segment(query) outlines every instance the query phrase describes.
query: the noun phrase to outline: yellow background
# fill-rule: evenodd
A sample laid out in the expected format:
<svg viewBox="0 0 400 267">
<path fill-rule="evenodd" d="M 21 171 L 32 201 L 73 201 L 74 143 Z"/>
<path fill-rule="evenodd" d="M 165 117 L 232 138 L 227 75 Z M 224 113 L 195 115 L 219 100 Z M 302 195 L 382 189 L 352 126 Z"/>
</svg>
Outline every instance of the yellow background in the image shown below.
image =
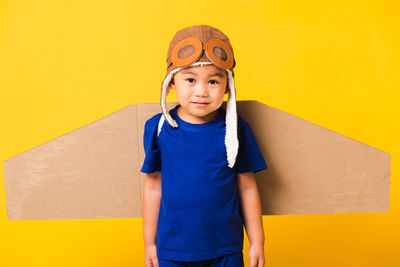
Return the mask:
<svg viewBox="0 0 400 267">
<path fill-rule="evenodd" d="M 392 158 L 390 213 L 357 213 L 312 215 L 264 216 L 266 266 L 400 266 L 398 243 L 400 239 L 399 161 L 400 143 L 399 110 L 400 71 L 399 4 L 395 1 L 208 1 L 49 1 L 11 1 L 1 0 L 0 6 L 0 161 L 4 160 L 94 121 L 133 103 L 159 101 L 160 87 L 166 68 L 165 59 L 169 42 L 177 30 L 194 24 L 209 24 L 221 29 L 230 37 L 236 58 L 235 76 L 238 100 L 257 100 L 390 153 Z M 0 185 L 0 266 L 143 266 L 142 219 L 53 220 L 7 221 L 3 173 Z M 245 236 L 244 256 L 248 267 L 248 240 Z M 167 101 L 177 101 L 172 92 Z"/>
</svg>

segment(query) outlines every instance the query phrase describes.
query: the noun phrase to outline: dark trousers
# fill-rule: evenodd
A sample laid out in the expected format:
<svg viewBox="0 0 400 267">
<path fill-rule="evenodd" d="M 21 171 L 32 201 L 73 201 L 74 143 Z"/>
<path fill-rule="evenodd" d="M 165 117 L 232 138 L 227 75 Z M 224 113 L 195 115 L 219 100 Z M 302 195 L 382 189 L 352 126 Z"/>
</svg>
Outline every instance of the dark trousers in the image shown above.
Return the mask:
<svg viewBox="0 0 400 267">
<path fill-rule="evenodd" d="M 244 267 L 243 255 L 242 251 L 238 253 L 230 254 L 229 255 L 225 255 L 215 258 L 205 260 L 197 261 L 193 261 L 189 262 L 185 261 L 180 261 L 168 260 L 158 259 L 159 265 L 159 267 Z"/>
</svg>

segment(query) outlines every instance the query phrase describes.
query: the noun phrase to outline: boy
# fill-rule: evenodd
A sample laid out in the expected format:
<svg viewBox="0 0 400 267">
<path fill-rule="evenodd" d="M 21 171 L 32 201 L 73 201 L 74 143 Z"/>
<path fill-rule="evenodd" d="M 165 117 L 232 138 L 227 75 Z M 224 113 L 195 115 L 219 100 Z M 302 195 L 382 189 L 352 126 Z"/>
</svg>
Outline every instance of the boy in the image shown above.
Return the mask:
<svg viewBox="0 0 400 267">
<path fill-rule="evenodd" d="M 249 255 L 251 260 L 251 266 L 264 266 L 264 236 L 259 195 L 255 180 L 254 173 L 266 169 L 267 167 L 250 126 L 242 117 L 236 114 L 235 90 L 232 70 L 235 65 L 233 53 L 228 37 L 216 28 L 206 25 L 197 25 L 182 29 L 176 33 L 170 44 L 167 57 L 167 74 L 162 84 L 161 101 L 162 111 L 146 121 L 144 133 L 144 147 L 146 155 L 141 171 L 147 173 L 144 184 L 143 207 L 143 234 L 145 246 L 145 266 L 169 267 L 174 266 L 221 266 L 238 267 L 243 266 L 243 224 L 245 226 L 250 243 Z M 175 90 L 179 104 L 170 111 L 166 111 L 166 96 L 170 88 Z M 222 106 L 225 93 L 229 93 L 226 112 Z"/>
</svg>

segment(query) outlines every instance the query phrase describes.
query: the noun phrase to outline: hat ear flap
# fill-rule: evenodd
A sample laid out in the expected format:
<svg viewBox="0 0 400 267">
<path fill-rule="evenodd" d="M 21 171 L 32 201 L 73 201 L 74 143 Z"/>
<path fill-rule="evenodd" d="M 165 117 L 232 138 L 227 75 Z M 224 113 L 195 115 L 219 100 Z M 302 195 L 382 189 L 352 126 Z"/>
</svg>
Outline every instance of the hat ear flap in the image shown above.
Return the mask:
<svg viewBox="0 0 400 267">
<path fill-rule="evenodd" d="M 226 124 L 225 145 L 227 153 L 228 166 L 232 169 L 235 164 L 238 152 L 239 143 L 238 138 L 237 113 L 236 104 L 236 92 L 234 83 L 234 79 L 231 71 L 228 69 L 228 83 L 230 88 L 226 111 Z"/>
<path fill-rule="evenodd" d="M 178 126 L 177 122 L 171 117 L 167 108 L 166 98 L 170 91 L 169 84 L 172 78 L 174 73 L 179 71 L 180 69 L 181 68 L 177 68 L 169 73 L 168 74 L 162 83 L 161 94 L 160 104 L 163 115 L 168 124 L 172 127 L 177 128 Z"/>
</svg>

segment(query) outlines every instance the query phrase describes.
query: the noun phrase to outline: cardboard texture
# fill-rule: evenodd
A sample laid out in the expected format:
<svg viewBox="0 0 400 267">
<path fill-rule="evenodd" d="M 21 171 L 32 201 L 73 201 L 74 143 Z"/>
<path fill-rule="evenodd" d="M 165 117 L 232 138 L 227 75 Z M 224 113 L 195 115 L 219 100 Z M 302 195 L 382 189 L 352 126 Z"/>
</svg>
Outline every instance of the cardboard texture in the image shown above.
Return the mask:
<svg viewBox="0 0 400 267">
<path fill-rule="evenodd" d="M 8 220 L 51 219 L 120 218 L 141 217 L 143 182 L 146 174 L 139 172 L 145 156 L 142 141 L 145 121 L 152 116 L 160 112 L 160 103 L 141 103 L 131 105 L 83 127 L 70 132 L 11 158 L 3 162 Z M 256 173 L 256 178 L 262 202 L 263 215 L 310 214 L 360 212 L 384 212 L 389 210 L 390 182 L 390 154 L 367 145 L 257 101 L 237 101 L 237 112 L 251 125 L 269 169 Z M 167 103 L 171 108 L 178 103 Z"/>
</svg>

